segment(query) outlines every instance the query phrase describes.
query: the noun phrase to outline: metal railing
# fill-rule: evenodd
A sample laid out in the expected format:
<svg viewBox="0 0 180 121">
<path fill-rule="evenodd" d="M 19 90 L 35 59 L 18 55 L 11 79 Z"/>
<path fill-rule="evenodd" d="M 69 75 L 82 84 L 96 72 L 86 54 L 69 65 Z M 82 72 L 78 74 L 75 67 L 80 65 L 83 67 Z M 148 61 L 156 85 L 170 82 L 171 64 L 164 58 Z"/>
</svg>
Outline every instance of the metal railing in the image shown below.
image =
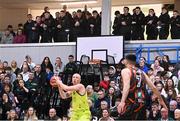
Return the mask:
<svg viewBox="0 0 180 121">
<path fill-rule="evenodd" d="M 139 61 L 139 60 L 142 56 L 143 52 L 147 52 L 147 63 L 149 64 L 153 62 L 155 60 L 151 60 L 151 54 L 152 52 L 156 52 L 159 53 L 157 54 L 161 56 L 166 55 L 165 52 L 168 51 L 173 51 L 177 54 L 176 55 L 175 59 L 172 59 L 171 57 L 171 63 L 175 63 L 179 62 L 180 56 L 179 49 L 180 51 L 180 45 L 176 46 L 144 46 L 143 44 L 139 44 L 141 45 L 137 48 L 138 47 L 133 47 L 130 49 L 135 49 L 136 51 L 137 61 Z"/>
</svg>

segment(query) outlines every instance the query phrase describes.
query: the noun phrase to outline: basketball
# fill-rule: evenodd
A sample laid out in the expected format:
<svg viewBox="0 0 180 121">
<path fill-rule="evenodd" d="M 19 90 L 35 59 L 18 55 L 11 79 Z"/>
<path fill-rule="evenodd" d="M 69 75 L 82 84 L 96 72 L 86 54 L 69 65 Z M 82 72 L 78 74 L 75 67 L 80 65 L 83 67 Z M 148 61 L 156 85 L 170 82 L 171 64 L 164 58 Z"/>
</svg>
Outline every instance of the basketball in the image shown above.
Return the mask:
<svg viewBox="0 0 180 121">
<path fill-rule="evenodd" d="M 54 76 L 50 79 L 50 85 L 53 87 L 58 87 L 57 83 L 56 85 L 56 80 Z"/>
</svg>

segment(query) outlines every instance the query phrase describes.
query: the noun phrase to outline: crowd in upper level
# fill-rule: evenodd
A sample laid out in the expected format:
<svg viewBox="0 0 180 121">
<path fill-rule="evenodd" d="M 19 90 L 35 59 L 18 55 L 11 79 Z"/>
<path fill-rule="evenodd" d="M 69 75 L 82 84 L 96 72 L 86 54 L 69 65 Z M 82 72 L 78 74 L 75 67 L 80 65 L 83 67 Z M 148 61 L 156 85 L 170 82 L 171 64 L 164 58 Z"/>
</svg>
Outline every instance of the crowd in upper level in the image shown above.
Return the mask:
<svg viewBox="0 0 180 121">
<path fill-rule="evenodd" d="M 0 43 L 4 44 L 19 43 L 40 43 L 61 42 L 65 42 L 69 41 L 72 42 L 77 40 L 77 37 L 81 37 L 100 36 L 101 34 L 101 11 L 99 14 L 95 9 L 91 14 L 87 9 L 87 5 L 84 10 L 78 10 L 73 12 L 72 14 L 67 11 L 67 6 L 63 6 L 63 9 L 59 12 L 55 12 L 55 19 L 51 14 L 48 7 L 44 7 L 44 11 L 41 16 L 36 16 L 35 20 L 32 19 L 32 15 L 30 14 L 27 15 L 27 22 L 18 24 L 17 32 L 14 32 L 12 25 L 8 25 L 6 30 L 0 34 Z M 130 11 L 128 7 L 124 7 L 123 12 L 115 11 L 115 17 L 114 22 L 112 28 L 113 28 L 112 35 L 123 35 L 125 40 L 144 40 L 147 35 L 147 40 L 167 39 L 170 35 L 172 39 L 180 39 L 180 16 L 179 11 L 175 10 L 173 12 L 173 16 L 170 17 L 168 10 L 164 7 L 162 8 L 162 12 L 160 16 L 156 16 L 155 9 L 149 9 L 149 13 L 146 17 L 140 7 L 133 8 L 133 14 L 130 14 Z"/>
</svg>

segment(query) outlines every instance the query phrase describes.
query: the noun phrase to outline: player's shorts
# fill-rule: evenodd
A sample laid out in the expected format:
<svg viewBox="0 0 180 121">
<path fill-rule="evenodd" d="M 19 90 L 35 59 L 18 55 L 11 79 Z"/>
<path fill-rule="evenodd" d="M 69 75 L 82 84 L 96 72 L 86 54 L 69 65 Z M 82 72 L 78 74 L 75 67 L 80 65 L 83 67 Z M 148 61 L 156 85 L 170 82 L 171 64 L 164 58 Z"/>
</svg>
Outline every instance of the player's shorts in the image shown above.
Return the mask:
<svg viewBox="0 0 180 121">
<path fill-rule="evenodd" d="M 89 112 L 72 112 L 72 117 L 71 115 L 70 121 L 90 121 L 91 117 Z"/>
</svg>

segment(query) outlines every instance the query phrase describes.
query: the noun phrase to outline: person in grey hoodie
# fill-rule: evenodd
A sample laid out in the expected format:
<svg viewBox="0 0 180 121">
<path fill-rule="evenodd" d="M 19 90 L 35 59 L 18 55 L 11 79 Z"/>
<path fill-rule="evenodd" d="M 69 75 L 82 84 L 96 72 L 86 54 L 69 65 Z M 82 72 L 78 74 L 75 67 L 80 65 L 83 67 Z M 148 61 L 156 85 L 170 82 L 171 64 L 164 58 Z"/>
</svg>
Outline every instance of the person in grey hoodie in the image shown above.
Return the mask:
<svg viewBox="0 0 180 121">
<path fill-rule="evenodd" d="M 13 42 L 13 36 L 10 32 L 9 30 L 6 30 L 2 36 L 1 41 L 2 44 L 12 44 Z"/>
</svg>

